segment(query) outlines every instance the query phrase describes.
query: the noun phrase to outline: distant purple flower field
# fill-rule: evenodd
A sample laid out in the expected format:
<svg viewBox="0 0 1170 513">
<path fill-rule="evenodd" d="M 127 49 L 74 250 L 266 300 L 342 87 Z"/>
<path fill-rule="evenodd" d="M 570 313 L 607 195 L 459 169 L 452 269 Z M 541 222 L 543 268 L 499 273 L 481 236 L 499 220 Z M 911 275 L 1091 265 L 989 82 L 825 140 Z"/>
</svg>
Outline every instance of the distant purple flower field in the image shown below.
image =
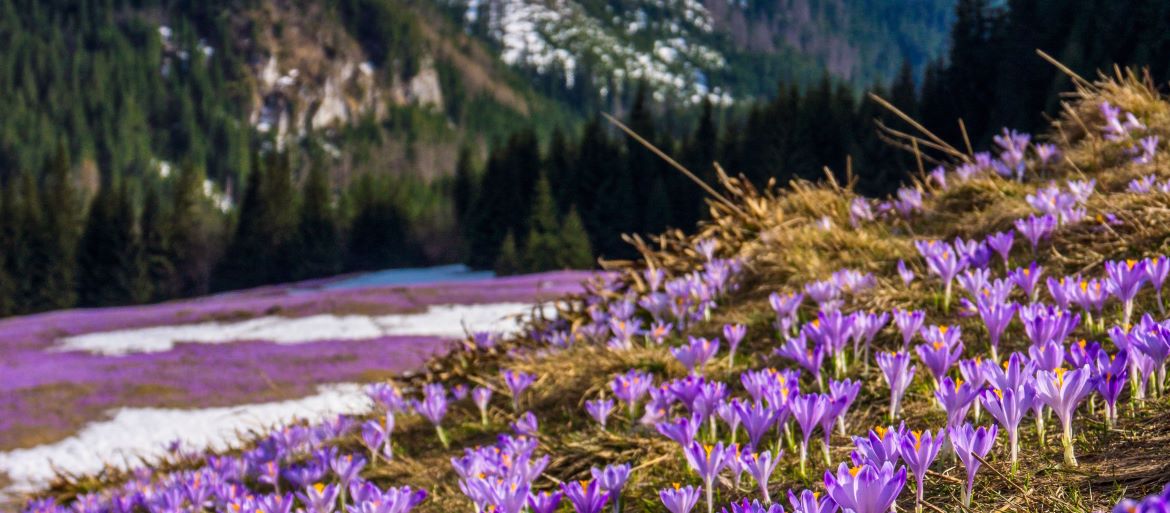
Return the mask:
<svg viewBox="0 0 1170 513">
<path fill-rule="evenodd" d="M 155 305 L 55 312 L 0 321 L 0 440 L 0 451 L 46 443 L 66 437 L 90 421 L 104 418 L 108 411 L 121 406 L 199 408 L 288 399 L 311 394 L 320 384 L 370 381 L 417 368 L 430 357 L 453 347 L 451 339 L 437 336 L 396 335 L 365 338 L 340 337 L 284 345 L 265 340 L 241 340 L 230 343 L 179 343 L 169 350 L 110 356 L 84 351 L 62 351 L 56 347 L 66 337 L 119 330 L 215 322 L 231 324 L 261 317 L 302 317 L 325 314 L 340 316 L 380 316 L 421 312 L 434 305 L 484 305 L 500 303 L 534 303 L 579 291 L 588 272 L 558 272 L 514 277 L 455 282 L 340 288 L 330 286 L 353 277 L 270 287 Z"/>
</svg>

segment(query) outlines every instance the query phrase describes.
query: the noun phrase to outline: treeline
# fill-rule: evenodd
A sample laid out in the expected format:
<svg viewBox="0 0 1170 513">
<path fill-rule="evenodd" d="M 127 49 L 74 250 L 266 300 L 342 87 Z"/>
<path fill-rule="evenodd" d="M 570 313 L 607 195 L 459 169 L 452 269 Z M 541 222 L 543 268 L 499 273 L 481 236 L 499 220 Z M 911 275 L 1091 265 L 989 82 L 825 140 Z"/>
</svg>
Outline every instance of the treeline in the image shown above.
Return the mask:
<svg viewBox="0 0 1170 513">
<path fill-rule="evenodd" d="M 622 233 L 659 233 L 670 227 L 689 229 L 705 214 L 704 192 L 688 178 L 633 139 L 624 136 L 599 117 L 592 118 L 575 138 L 556 130 L 542 148 L 531 131 L 520 132 L 492 151 L 481 173 L 461 173 L 456 190 L 478 191 L 471 195 L 454 197 L 469 248 L 469 264 L 487 268 L 502 257 L 510 257 L 509 244 L 526 244 L 540 185 L 547 181 L 556 210 L 563 216 L 579 215 L 591 248 L 602 258 L 629 258 L 637 255 L 621 238 Z M 858 179 L 858 189 L 873 195 L 888 193 L 904 179 L 913 159 L 880 140 L 874 130 L 874 118 L 897 127 L 897 120 L 872 103 L 858 101 L 851 88 L 825 78 L 817 87 L 804 91 L 795 87 L 781 87 L 775 100 L 753 104 L 745 115 L 718 111 L 706 102 L 691 130 L 678 130 L 681 114 L 649 101 L 647 88 L 640 86 L 624 122 L 634 131 L 677 159 L 710 185 L 715 182 L 715 161 L 761 185 L 774 178 L 783 183 L 792 178 L 822 179 L 825 166 L 843 180 L 850 169 Z M 905 65 L 899 78 L 888 87 L 875 87 L 877 94 L 893 97 L 893 103 L 912 110 L 917 101 L 910 67 Z"/>
<path fill-rule="evenodd" d="M 92 197 L 77 185 L 66 149 L 61 147 L 39 173 L 26 173 L 4 183 L 0 201 L 0 309 L 0 316 L 80 306 L 91 307 L 141 303 L 355 271 L 421 264 L 421 245 L 410 229 L 401 192 L 412 187 L 390 178 L 364 175 L 342 190 L 330 185 L 327 168 L 304 158 L 299 166 L 288 152 L 256 156 L 241 206 L 225 210 L 220 198 L 208 196 L 205 172 L 193 165 L 184 165 L 171 177 L 147 188 L 141 182 L 115 178 L 103 182 Z"/>
<path fill-rule="evenodd" d="M 1037 49 L 1043 50 L 1086 79 L 1094 80 L 1099 70 L 1111 74 L 1114 66 L 1147 68 L 1154 83 L 1164 85 L 1170 78 L 1170 3 L 1163 0 L 1131 0 L 1120 2 L 1104 2 L 1097 0 L 959 0 L 947 60 L 935 62 L 925 71 L 917 117 L 940 136 L 961 148 L 962 138 L 956 119 L 962 118 L 976 147 L 990 145 L 991 137 L 1005 126 L 1031 132 L 1042 131 L 1059 110 L 1060 94 L 1074 87 L 1065 74 L 1036 54 Z"/>
<path fill-rule="evenodd" d="M 1099 2 L 1091 0 L 960 0 L 957 4 L 948 57 L 930 64 L 920 82 L 905 63 L 893 83 L 869 88 L 961 149 L 967 146 L 957 120 L 963 119 L 974 149 L 986 148 L 1003 126 L 1039 133 L 1059 106 L 1059 94 L 1071 88 L 1068 77 L 1034 52 L 1041 48 L 1086 78 L 1115 65 L 1148 67 L 1152 79 L 1161 85 L 1170 79 L 1170 33 L 1164 29 L 1170 17 L 1170 1 Z M 917 170 L 918 163 L 906 152 L 881 140 L 875 120 L 898 129 L 907 129 L 897 118 L 843 83 L 824 78 L 814 87 L 781 86 L 773 99 L 716 114 L 707 104 L 690 134 L 678 128 L 687 114 L 667 105 L 649 105 L 644 87 L 637 91 L 626 121 L 635 131 L 681 161 L 708 183 L 715 181 L 712 162 L 718 161 L 731 173 L 742 173 L 759 186 L 773 179 L 782 185 L 793 178 L 822 179 L 827 168 L 841 181 L 851 169 L 860 193 L 886 195 Z M 655 233 L 666 227 L 692 227 L 702 212 L 702 194 L 698 187 L 639 145 L 595 118 L 577 139 L 554 133 L 542 154 L 531 134 L 523 132 L 491 152 L 467 225 L 471 264 L 487 267 L 498 258 L 509 234 L 526 233 L 527 206 L 538 178 L 546 177 L 561 212 L 572 207 L 578 211 L 596 255 L 613 259 L 634 256 L 619 235 L 632 232 Z M 492 170 L 506 164 L 508 171 Z"/>
</svg>

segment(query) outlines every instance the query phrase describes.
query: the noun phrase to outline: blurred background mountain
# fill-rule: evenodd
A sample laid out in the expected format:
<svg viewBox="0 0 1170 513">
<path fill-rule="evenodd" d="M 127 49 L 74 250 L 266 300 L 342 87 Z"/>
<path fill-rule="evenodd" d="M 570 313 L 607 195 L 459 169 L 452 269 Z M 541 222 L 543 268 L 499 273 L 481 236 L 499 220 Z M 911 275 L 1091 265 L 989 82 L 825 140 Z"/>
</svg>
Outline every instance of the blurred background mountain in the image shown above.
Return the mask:
<svg viewBox="0 0 1170 513">
<path fill-rule="evenodd" d="M 1113 63 L 1148 67 L 1157 84 L 1170 79 L 1170 4 L 1163 1 L 793 0 L 0 0 L 0 314 L 153 301 L 359 270 L 458 262 L 509 272 L 592 266 L 595 259 L 632 257 L 619 234 L 691 227 L 704 214 L 701 191 L 640 146 L 621 137 L 597 115 L 608 111 L 711 181 L 714 160 L 758 183 L 823 178 L 825 166 L 842 179 L 849 167 L 863 192 L 884 195 L 917 170 L 916 161 L 877 138 L 874 122 L 899 123 L 863 96 L 874 91 L 963 148 L 956 118 L 962 117 L 975 149 L 985 147 L 1000 126 L 1033 130 L 1044 124 L 1069 80 L 1034 54 L 1041 48 L 1086 77 Z"/>
</svg>

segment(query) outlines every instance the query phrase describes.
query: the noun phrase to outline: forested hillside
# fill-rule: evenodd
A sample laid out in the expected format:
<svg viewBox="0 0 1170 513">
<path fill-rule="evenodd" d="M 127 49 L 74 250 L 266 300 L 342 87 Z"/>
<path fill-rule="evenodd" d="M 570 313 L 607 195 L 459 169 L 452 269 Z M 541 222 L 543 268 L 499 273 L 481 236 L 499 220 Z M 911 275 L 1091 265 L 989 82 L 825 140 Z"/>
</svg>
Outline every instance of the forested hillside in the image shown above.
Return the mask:
<svg viewBox="0 0 1170 513">
<path fill-rule="evenodd" d="M 1170 19 L 1170 5 L 1152 0 L 1119 3 L 961 0 L 950 15 L 947 2 L 797 1 L 722 3 L 561 2 L 574 18 L 519 2 L 442 3 L 388 0 L 54 1 L 0 0 L 0 221 L 0 314 L 150 301 L 364 269 L 460 261 L 505 272 L 574 267 L 633 254 L 620 235 L 690 227 L 705 214 L 700 189 L 636 142 L 627 139 L 599 116 L 609 111 L 710 183 L 716 162 L 758 184 L 795 178 L 853 180 L 864 194 L 887 194 L 908 176 L 933 169 L 934 150 L 923 147 L 921 160 L 882 140 L 875 120 L 897 131 L 907 125 L 864 95 L 875 92 L 957 147 L 986 147 L 1000 125 L 1036 130 L 1053 114 L 1067 79 L 1032 51 L 1040 47 L 1086 77 L 1115 62 L 1148 67 L 1155 83 L 1164 83 L 1170 70 L 1170 39 L 1157 20 Z M 949 38 L 936 34 L 954 19 Z"/>
</svg>

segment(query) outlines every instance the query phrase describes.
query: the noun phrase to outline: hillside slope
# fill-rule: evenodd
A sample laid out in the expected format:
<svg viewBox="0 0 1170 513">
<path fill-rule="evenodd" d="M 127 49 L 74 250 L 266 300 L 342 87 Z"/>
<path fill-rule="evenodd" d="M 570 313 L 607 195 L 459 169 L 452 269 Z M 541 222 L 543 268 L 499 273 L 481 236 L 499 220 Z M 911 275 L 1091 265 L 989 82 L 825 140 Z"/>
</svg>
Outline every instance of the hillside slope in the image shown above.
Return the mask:
<svg viewBox="0 0 1170 513">
<path fill-rule="evenodd" d="M 995 154 L 968 155 L 925 138 L 920 142 L 957 160 L 883 203 L 857 197 L 846 186 L 793 183 L 789 189 L 757 192 L 738 179 L 724 178 L 709 221 L 691 238 L 675 232 L 638 246 L 645 260 L 614 279 L 597 279 L 592 293 L 563 301 L 560 320 L 536 324 L 528 337 L 496 344 L 469 340 L 469 349 L 433 363 L 430 374 L 369 390 L 377 409 L 359 421 L 278 430 L 247 451 L 213 459 L 191 454 L 132 475 L 120 472 L 57 483 L 30 510 L 55 512 L 72 504 L 188 502 L 178 490 L 202 490 L 216 509 L 288 509 L 294 500 L 318 512 L 335 509 L 338 479 L 351 490 L 339 500 L 360 508 L 389 503 L 394 511 L 521 510 L 531 491 L 533 511 L 555 511 L 562 496 L 536 492 L 565 490 L 560 510 L 595 513 L 619 499 L 627 510 L 662 511 L 660 500 L 710 510 L 765 511 L 739 499 L 784 502 L 784 491 L 813 490 L 794 511 L 837 511 L 826 499 L 847 506 L 852 496 L 840 486 L 857 479 L 863 493 L 895 499 L 902 511 L 915 507 L 914 474 L 925 477 L 923 500 L 933 510 L 1089 510 L 1111 507 L 1124 494 L 1135 496 L 1160 490 L 1167 476 L 1166 328 L 1159 324 L 1170 222 L 1165 139 L 1170 133 L 1170 103 L 1131 75 L 1094 84 L 1081 81 L 1077 96 L 1042 144 L 1008 133 Z M 959 458 L 944 454 L 935 465 L 910 464 L 909 453 L 931 446 L 919 429 L 958 438 Z M 1028 415 L 1026 402 L 1013 422 L 988 407 L 1014 397 L 1043 398 L 1056 412 L 1047 424 Z M 999 435 L 970 456 L 971 425 L 1000 425 Z M 913 359 L 913 370 L 892 403 L 887 378 L 904 374 Z M 964 471 L 984 460 L 972 494 Z M 1020 418 L 1018 470 L 1009 442 Z M 880 512 L 890 508 L 881 500 L 854 510 Z M 297 498 L 273 495 L 273 489 L 306 491 Z M 461 394 L 474 387 L 481 411 Z M 897 422 L 916 432 L 874 428 Z M 335 460 L 322 446 L 352 455 Z"/>
</svg>

